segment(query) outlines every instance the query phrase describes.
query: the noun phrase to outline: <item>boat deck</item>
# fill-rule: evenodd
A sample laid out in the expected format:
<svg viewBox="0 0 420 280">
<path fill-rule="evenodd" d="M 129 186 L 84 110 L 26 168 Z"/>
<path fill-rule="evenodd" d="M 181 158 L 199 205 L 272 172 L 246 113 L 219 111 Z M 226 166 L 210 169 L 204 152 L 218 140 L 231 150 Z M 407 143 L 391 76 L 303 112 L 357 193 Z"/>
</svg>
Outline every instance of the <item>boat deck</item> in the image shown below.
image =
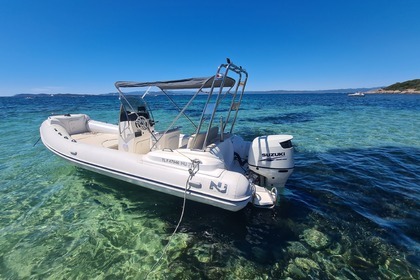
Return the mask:
<svg viewBox="0 0 420 280">
<path fill-rule="evenodd" d="M 92 145 L 101 146 L 106 148 L 118 150 L 118 135 L 116 134 L 107 133 L 93 132 L 87 132 L 83 133 L 71 135 L 72 138 L 79 142 L 88 144 Z"/>
</svg>

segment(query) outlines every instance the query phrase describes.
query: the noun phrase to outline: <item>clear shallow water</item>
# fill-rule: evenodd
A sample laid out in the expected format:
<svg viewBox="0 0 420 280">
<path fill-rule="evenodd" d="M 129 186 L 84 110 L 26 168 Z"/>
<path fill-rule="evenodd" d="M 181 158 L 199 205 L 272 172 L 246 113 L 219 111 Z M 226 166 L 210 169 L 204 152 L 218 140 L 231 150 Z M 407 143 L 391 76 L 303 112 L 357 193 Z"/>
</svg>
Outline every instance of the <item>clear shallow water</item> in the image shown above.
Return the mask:
<svg viewBox="0 0 420 280">
<path fill-rule="evenodd" d="M 246 95 L 235 131 L 250 141 L 257 135 L 281 133 L 294 135 L 296 167 L 281 198 L 280 204 L 273 210 L 260 210 L 249 207 L 237 213 L 233 213 L 187 201 L 186 212 L 179 231 L 172 240 L 160 266 L 148 279 L 280 279 L 284 278 L 359 279 L 420 279 L 420 169 L 420 95 L 369 95 L 364 98 L 352 98 L 339 94 L 311 95 Z M 2 171 L 0 177 L 0 279 L 32 278 L 37 279 L 144 279 L 161 253 L 178 221 L 182 205 L 181 199 L 150 191 L 73 167 L 46 150 L 41 143 L 33 146 L 39 136 L 38 126 L 51 113 L 86 113 L 95 119 L 116 123 L 118 98 L 92 96 L 75 98 L 54 96 L 47 98 L 0 98 L 0 132 L 0 167 Z M 171 112 L 159 106 L 161 96 L 150 100 L 156 118 Z M 163 125 L 172 120 L 167 117 L 157 124 Z M 186 97 L 176 97 L 182 102 Z"/>
</svg>

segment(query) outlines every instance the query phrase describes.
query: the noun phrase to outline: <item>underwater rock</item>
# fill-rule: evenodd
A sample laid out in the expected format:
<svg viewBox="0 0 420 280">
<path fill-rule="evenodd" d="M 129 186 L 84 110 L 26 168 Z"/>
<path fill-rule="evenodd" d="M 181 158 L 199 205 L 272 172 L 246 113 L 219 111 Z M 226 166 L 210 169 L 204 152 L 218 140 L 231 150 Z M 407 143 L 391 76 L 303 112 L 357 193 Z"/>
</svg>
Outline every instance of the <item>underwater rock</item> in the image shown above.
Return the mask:
<svg viewBox="0 0 420 280">
<path fill-rule="evenodd" d="M 310 259 L 306 258 L 299 258 L 299 257 L 295 259 L 294 262 L 299 268 L 301 268 L 306 271 L 311 271 L 309 270 L 314 269 L 319 270 L 320 268 L 318 264 L 314 261 Z"/>
<path fill-rule="evenodd" d="M 284 275 L 293 279 L 307 279 L 309 274 L 310 275 L 315 276 L 319 276 L 319 274 L 320 266 L 314 261 L 308 258 L 304 258 L 298 257 L 293 260 L 290 260 L 290 261 L 284 273 Z"/>
<path fill-rule="evenodd" d="M 210 268 L 204 272 L 207 279 L 224 279 L 226 275 L 227 272 L 222 268 L 218 267 L 212 267 Z M 181 279 L 187 279 L 183 277 L 182 277 Z"/>
<path fill-rule="evenodd" d="M 376 266 L 368 260 L 361 256 L 351 256 L 351 257 L 348 262 L 354 269 L 363 270 L 367 270 L 374 269 Z"/>
<path fill-rule="evenodd" d="M 343 267 L 339 273 L 341 277 L 345 279 L 349 279 L 362 280 L 362 278 L 358 277 L 353 271 L 346 267 L 344 269 Z"/>
<path fill-rule="evenodd" d="M 336 279 L 338 269 L 336 264 L 330 260 L 323 258 L 322 258 L 320 263 L 323 264 L 320 266 L 322 266 L 325 273 L 329 278 L 330 279 Z"/>
<path fill-rule="evenodd" d="M 338 255 L 342 253 L 342 249 L 343 249 L 341 244 L 339 243 L 337 243 L 333 244 L 335 243 L 331 244 L 330 248 L 327 249 L 327 252 L 331 255 Z"/>
<path fill-rule="evenodd" d="M 193 261 L 197 261 L 202 264 L 206 264 L 210 263 L 214 266 L 224 266 L 226 263 L 226 254 L 228 254 L 224 245 L 219 243 L 214 243 L 210 244 L 205 242 L 199 242 L 190 247 L 187 251 L 187 255 L 192 258 Z"/>
<path fill-rule="evenodd" d="M 172 239 L 168 240 L 169 244 L 168 243 L 168 248 L 167 255 L 168 259 L 174 260 L 177 259 L 182 256 L 189 247 L 190 238 L 188 234 L 184 233 L 176 233 L 178 234 L 174 235 Z"/>
<path fill-rule="evenodd" d="M 263 262 L 268 261 L 270 258 L 269 252 L 259 247 L 252 247 L 251 250 L 253 255 L 258 261 Z"/>
<path fill-rule="evenodd" d="M 198 272 L 197 269 L 192 269 L 185 266 L 186 265 L 181 262 L 176 262 L 170 263 L 168 267 L 162 269 L 158 269 L 151 274 L 152 277 L 146 277 L 141 279 L 168 279 L 169 274 L 171 279 L 198 279 L 200 276 L 199 270 Z"/>
<path fill-rule="evenodd" d="M 196 246 L 192 248 L 193 255 L 194 255 L 197 260 L 201 263 L 207 263 L 211 262 L 213 253 L 213 249 L 211 245 L 203 244 L 200 245 L 202 246 Z"/>
<path fill-rule="evenodd" d="M 287 268 L 285 272 L 285 275 L 292 278 L 293 279 L 304 279 L 306 278 L 306 274 L 299 268 L 293 263 L 290 263 Z"/>
<path fill-rule="evenodd" d="M 303 235 L 300 236 L 311 248 L 319 250 L 328 246 L 330 242 L 328 236 L 321 232 L 315 229 L 308 229 L 303 232 Z"/>
<path fill-rule="evenodd" d="M 309 250 L 300 242 L 295 241 L 291 242 L 288 242 L 289 246 L 287 248 L 287 253 L 289 253 L 292 257 L 301 256 L 306 256 L 309 254 Z"/>
</svg>

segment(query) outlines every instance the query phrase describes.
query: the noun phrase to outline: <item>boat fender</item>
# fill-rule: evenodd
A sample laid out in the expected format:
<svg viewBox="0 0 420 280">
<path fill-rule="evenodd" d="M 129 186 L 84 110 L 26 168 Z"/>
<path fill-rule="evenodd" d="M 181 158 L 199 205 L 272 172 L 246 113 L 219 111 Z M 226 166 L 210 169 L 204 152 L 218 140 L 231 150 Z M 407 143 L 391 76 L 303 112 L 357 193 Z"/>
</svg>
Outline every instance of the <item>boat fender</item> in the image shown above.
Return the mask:
<svg viewBox="0 0 420 280">
<path fill-rule="evenodd" d="M 202 183 L 200 182 L 194 182 L 190 180 L 189 182 L 189 186 L 197 189 L 202 188 Z"/>
</svg>

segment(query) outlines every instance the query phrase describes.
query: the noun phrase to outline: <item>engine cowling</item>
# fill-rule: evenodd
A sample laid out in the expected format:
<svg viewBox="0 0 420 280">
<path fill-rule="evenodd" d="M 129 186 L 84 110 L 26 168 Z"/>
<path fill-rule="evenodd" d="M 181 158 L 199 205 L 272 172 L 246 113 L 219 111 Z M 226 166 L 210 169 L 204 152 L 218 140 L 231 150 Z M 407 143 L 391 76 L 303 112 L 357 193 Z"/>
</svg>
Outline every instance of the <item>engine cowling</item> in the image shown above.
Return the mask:
<svg viewBox="0 0 420 280">
<path fill-rule="evenodd" d="M 269 188 L 274 187 L 279 188 L 284 187 L 287 180 L 293 171 L 294 165 L 294 159 L 293 157 L 294 151 L 292 143 L 293 136 L 289 135 L 270 135 L 266 136 L 262 136 L 255 138 L 251 144 L 249 151 L 248 160 L 249 169 L 260 176 L 259 185 Z"/>
</svg>

